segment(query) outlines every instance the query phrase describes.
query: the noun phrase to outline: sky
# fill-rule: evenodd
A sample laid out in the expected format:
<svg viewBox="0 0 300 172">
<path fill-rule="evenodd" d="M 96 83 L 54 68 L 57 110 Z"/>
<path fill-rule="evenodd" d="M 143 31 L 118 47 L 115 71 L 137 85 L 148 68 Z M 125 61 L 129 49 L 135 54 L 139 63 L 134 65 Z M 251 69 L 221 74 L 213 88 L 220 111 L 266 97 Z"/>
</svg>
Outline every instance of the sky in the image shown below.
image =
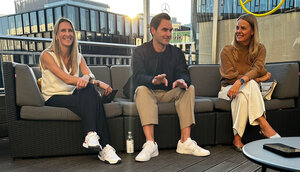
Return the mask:
<svg viewBox="0 0 300 172">
<path fill-rule="evenodd" d="M 178 22 L 181 22 L 181 24 L 186 24 L 190 23 L 191 17 L 191 0 L 149 0 L 150 4 L 150 14 L 157 14 L 161 12 L 161 8 L 164 3 L 168 4 L 170 8 L 169 15 L 172 17 L 176 17 Z M 133 17 L 137 14 L 139 13 L 143 13 L 143 1 L 145 0 L 92 0 L 108 4 L 110 7 L 110 11 L 116 13 L 128 15 L 128 16 Z M 13 14 L 15 13 L 14 6 L 14 0 L 1 0 L 0 13 L 1 14 Z"/>
</svg>

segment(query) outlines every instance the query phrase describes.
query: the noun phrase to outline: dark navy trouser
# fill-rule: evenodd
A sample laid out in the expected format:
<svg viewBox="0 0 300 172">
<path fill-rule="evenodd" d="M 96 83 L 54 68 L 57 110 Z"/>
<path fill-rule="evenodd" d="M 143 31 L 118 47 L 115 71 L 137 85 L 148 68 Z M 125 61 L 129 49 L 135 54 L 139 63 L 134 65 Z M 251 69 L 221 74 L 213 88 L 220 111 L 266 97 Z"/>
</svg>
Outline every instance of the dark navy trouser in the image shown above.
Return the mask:
<svg viewBox="0 0 300 172">
<path fill-rule="evenodd" d="M 44 104 L 48 106 L 63 107 L 67 108 L 78 115 L 81 118 L 82 122 L 83 136 L 85 137 L 88 132 L 93 131 L 97 132 L 100 137 L 100 143 L 104 148 L 107 144 L 111 144 L 110 135 L 109 129 L 107 123 L 104 109 L 103 104 L 100 97 L 93 84 L 89 83 L 87 87 L 79 90 L 75 90 L 72 95 L 55 95 L 50 97 Z"/>
</svg>

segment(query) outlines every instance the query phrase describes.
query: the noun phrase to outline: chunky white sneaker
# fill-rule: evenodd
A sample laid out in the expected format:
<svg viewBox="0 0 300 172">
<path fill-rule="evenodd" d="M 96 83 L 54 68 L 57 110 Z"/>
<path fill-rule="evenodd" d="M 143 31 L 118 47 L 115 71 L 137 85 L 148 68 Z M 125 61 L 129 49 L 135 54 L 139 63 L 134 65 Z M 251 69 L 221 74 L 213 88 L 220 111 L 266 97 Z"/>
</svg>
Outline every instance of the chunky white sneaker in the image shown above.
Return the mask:
<svg viewBox="0 0 300 172">
<path fill-rule="evenodd" d="M 189 138 L 183 143 L 182 144 L 180 140 L 179 139 L 177 146 L 176 152 L 182 154 L 190 154 L 196 156 L 206 156 L 210 155 L 210 152 L 208 150 L 204 149 L 199 146 L 198 146 L 196 142 L 190 138 Z"/>
<path fill-rule="evenodd" d="M 136 156 L 135 160 L 138 161 L 145 162 L 143 161 L 148 161 L 153 157 L 155 157 L 159 155 L 158 149 L 158 145 L 152 141 L 146 141 L 148 142 L 144 143 L 142 151 Z"/>
<path fill-rule="evenodd" d="M 88 133 L 83 144 L 83 147 L 90 149 L 92 149 L 98 151 L 102 149 L 101 145 L 99 143 L 99 138 L 100 138 L 97 134 L 96 132 L 92 132 Z"/>
<path fill-rule="evenodd" d="M 98 157 L 100 160 L 110 164 L 117 164 L 121 162 L 121 158 L 117 155 L 115 149 L 108 144 L 101 150 L 103 151 L 100 151 Z"/>
</svg>

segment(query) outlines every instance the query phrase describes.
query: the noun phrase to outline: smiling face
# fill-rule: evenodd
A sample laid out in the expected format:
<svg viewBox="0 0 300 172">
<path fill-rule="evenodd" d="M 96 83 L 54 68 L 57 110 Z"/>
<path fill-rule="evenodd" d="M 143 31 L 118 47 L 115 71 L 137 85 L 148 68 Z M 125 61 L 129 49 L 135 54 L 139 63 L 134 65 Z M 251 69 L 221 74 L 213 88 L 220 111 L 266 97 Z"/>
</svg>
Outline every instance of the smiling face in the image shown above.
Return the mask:
<svg viewBox="0 0 300 172">
<path fill-rule="evenodd" d="M 74 41 L 74 31 L 70 23 L 68 22 L 63 22 L 59 24 L 59 27 L 56 38 L 57 39 L 59 40 L 59 45 L 62 47 L 68 47 L 72 46 L 72 45 Z"/>
<path fill-rule="evenodd" d="M 246 20 L 241 19 L 237 21 L 235 36 L 237 42 L 243 45 L 249 45 L 251 38 L 252 37 L 254 33 L 253 30 L 250 25 Z"/>
<path fill-rule="evenodd" d="M 151 30 L 153 37 L 153 43 L 160 47 L 165 47 L 169 44 L 171 37 L 172 34 L 171 33 L 173 29 L 172 24 L 170 20 L 162 19 L 157 29 L 155 30 L 154 26 L 153 28 L 152 26 Z"/>
</svg>

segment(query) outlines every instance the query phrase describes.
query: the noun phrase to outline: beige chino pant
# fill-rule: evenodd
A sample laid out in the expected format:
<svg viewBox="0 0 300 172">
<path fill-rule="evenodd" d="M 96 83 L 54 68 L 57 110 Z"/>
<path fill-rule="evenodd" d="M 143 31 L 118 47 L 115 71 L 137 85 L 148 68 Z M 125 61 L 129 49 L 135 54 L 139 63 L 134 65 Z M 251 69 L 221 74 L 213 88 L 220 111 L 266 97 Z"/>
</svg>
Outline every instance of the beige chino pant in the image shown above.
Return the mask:
<svg viewBox="0 0 300 172">
<path fill-rule="evenodd" d="M 175 107 L 179 118 L 180 124 L 181 129 L 188 127 L 195 123 L 194 113 L 195 95 L 195 90 L 193 85 L 190 85 L 187 91 L 184 90 L 177 87 L 173 89 L 168 91 L 162 90 L 152 90 L 144 86 L 139 86 L 135 91 L 134 98 L 136 102 L 136 106 L 139 114 L 142 126 L 152 124 L 158 124 L 158 107 L 157 103 L 161 102 L 162 103 L 175 102 Z"/>
<path fill-rule="evenodd" d="M 231 103 L 232 118 L 233 124 L 233 132 L 235 136 L 237 134 L 242 137 L 244 133 L 246 126 L 248 120 L 251 126 L 252 125 L 256 125 L 260 124 L 255 120 L 265 114 L 265 106 L 258 84 L 254 80 L 250 80 L 250 81 L 241 86 L 236 98 L 233 99 Z M 225 99 L 229 99 L 227 95 L 228 90 L 233 86 L 229 85 L 225 87 L 222 87 L 219 93 L 219 98 Z"/>
</svg>

